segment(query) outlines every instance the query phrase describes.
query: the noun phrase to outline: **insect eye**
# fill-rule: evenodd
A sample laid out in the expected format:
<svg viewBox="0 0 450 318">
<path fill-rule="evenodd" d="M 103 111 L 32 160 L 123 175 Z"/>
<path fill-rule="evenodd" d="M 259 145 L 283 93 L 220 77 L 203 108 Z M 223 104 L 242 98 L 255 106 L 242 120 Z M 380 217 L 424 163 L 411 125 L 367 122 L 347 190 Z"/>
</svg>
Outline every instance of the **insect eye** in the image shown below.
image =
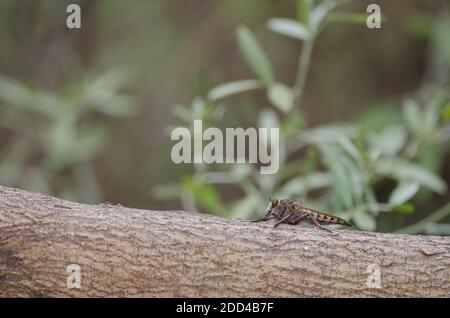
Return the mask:
<svg viewBox="0 0 450 318">
<path fill-rule="evenodd" d="M 272 200 L 272 208 L 275 208 L 278 204 L 278 200 L 277 199 L 273 199 L 275 200 Z"/>
</svg>

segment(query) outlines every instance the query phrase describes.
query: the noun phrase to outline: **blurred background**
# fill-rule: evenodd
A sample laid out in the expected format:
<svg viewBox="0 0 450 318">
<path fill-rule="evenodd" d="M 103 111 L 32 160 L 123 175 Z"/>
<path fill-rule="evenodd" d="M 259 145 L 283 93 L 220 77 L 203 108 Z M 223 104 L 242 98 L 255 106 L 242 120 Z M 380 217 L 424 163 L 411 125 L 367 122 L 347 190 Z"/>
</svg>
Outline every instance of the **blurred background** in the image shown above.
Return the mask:
<svg viewBox="0 0 450 318">
<path fill-rule="evenodd" d="M 0 184 L 48 194 L 84 203 L 112 202 L 135 208 L 156 209 L 188 209 L 235 218 L 254 218 L 264 213 L 268 197 L 283 197 L 303 200 L 307 205 L 350 219 L 359 229 L 395 232 L 449 235 L 450 128 L 450 4 L 443 0 L 352 1 L 240 0 L 162 0 L 126 2 L 117 0 L 73 1 L 41 0 L 1 0 L 0 8 Z M 191 126 L 193 119 L 202 119 L 212 126 L 229 127 L 278 126 L 282 128 L 282 167 L 276 176 L 261 176 L 258 168 L 245 165 L 222 166 L 174 165 L 170 158 L 172 127 Z M 379 4 L 384 18 L 380 30 L 366 27 L 366 8 L 371 3 Z M 66 6 L 77 2 L 82 9 L 81 29 L 67 29 L 66 24 Z M 242 79 L 253 79 L 247 83 L 238 82 L 231 91 L 224 84 Z M 298 78 L 304 77 L 304 86 L 298 96 Z"/>
</svg>

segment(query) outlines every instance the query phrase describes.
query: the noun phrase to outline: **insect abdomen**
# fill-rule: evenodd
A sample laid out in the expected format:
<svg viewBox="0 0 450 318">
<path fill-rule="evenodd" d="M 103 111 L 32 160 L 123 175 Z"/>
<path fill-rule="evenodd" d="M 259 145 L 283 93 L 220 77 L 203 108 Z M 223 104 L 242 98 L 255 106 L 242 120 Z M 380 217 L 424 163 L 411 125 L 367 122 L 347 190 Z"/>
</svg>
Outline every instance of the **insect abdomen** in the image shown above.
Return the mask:
<svg viewBox="0 0 450 318">
<path fill-rule="evenodd" d="M 328 215 L 318 214 L 317 217 L 318 221 L 329 223 L 333 223 L 337 224 L 338 223 L 338 219 L 335 217 L 330 216 Z"/>
<path fill-rule="evenodd" d="M 319 221 L 331 224 L 338 224 L 342 225 L 351 226 L 349 223 L 344 220 L 340 218 L 328 215 L 320 214 L 319 213 L 317 217 L 318 221 Z"/>
<path fill-rule="evenodd" d="M 336 224 L 344 225 L 347 226 L 352 227 L 352 225 L 346 221 L 340 218 L 337 218 L 337 222 Z"/>
</svg>

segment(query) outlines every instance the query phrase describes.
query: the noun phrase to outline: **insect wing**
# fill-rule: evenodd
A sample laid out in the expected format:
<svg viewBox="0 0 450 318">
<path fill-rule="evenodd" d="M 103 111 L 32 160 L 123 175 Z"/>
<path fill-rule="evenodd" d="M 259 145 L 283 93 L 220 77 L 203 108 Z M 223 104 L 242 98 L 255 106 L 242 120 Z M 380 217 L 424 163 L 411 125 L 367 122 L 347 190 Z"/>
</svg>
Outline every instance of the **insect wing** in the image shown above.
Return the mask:
<svg viewBox="0 0 450 318">
<path fill-rule="evenodd" d="M 305 212 L 310 213 L 316 216 L 322 216 L 327 217 L 331 219 L 337 219 L 337 220 L 342 222 L 346 225 L 352 226 L 348 222 L 343 219 L 333 215 L 320 211 L 305 207 L 301 207 L 301 212 Z"/>
</svg>

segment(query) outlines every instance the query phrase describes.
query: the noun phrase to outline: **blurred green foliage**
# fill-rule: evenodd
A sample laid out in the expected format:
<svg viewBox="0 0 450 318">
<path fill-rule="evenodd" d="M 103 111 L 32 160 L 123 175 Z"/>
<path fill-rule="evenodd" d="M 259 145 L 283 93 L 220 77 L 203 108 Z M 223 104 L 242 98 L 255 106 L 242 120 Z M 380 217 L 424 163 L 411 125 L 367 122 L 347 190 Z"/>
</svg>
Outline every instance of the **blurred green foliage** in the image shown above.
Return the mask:
<svg viewBox="0 0 450 318">
<path fill-rule="evenodd" d="M 417 233 L 449 234 L 448 197 L 442 179 L 449 181 L 448 146 L 450 107 L 448 100 L 449 40 L 449 12 L 445 1 L 378 0 L 385 16 L 382 30 L 369 30 L 364 25 L 368 1 L 340 1 L 343 5 L 330 11 L 336 3 L 329 1 L 276 1 L 246 0 L 206 1 L 158 0 L 129 3 L 118 0 L 77 1 L 82 7 L 82 30 L 66 30 L 64 23 L 68 0 L 3 0 L 0 6 L 0 183 L 84 202 L 99 202 L 105 200 L 139 208 L 176 209 L 182 204 L 185 209 L 216 213 L 224 216 L 250 218 L 262 214 L 268 197 L 276 195 L 302 199 L 310 206 L 336 213 L 353 220 L 362 228 Z M 189 127 L 195 119 L 204 119 L 204 125 L 221 127 L 278 126 L 282 132 L 283 165 L 276 176 L 261 176 L 257 168 L 249 165 L 174 165 L 170 160 L 170 143 L 164 133 L 167 123 L 179 124 L 180 119 Z M 176 105 L 171 114 L 166 106 L 200 95 L 188 105 Z M 148 197 L 150 186 L 157 196 Z M 229 78 L 244 79 L 225 84 Z M 125 69 L 137 70 L 131 77 Z"/>
<path fill-rule="evenodd" d="M 176 106 L 173 111 L 184 121 L 187 128 L 192 129 L 193 119 L 201 119 L 210 126 L 218 126 L 228 110 L 222 100 L 234 95 L 262 89 L 271 105 L 255 111 L 256 127 L 281 127 L 282 134 L 279 145 L 271 145 L 280 148 L 281 167 L 276 175 L 260 175 L 258 167 L 243 164 L 215 165 L 196 164 L 193 173 L 179 182 L 156 187 L 153 192 L 156 197 L 167 199 L 180 198 L 185 209 L 216 212 L 233 218 L 253 218 L 263 213 L 269 197 L 300 199 L 308 206 L 333 213 L 351 221 L 360 229 L 394 231 L 412 233 L 450 234 L 448 225 L 438 223 L 450 215 L 450 203 L 409 227 L 380 226 L 381 214 L 407 215 L 415 212 L 415 206 L 430 199 L 431 193 L 442 195 L 449 191 L 439 172 L 444 154 L 449 148 L 450 129 L 449 116 L 450 97 L 449 82 L 450 59 L 449 16 L 430 17 L 421 12 L 413 15 L 409 22 L 410 31 L 432 42 L 432 52 L 424 81 L 417 90 L 404 97 L 399 108 L 396 100 L 387 99 L 370 109 L 353 123 L 332 123 L 311 128 L 302 110 L 302 97 L 315 42 L 325 28 L 332 22 L 339 22 L 365 25 L 367 14 L 335 11 L 336 7 L 349 1 L 326 0 L 322 1 L 297 0 L 298 19 L 270 18 L 266 26 L 274 32 L 301 41 L 302 46 L 295 83 L 290 85 L 277 80 L 273 72 L 273 67 L 262 46 L 248 27 L 239 25 L 236 34 L 238 50 L 256 78 L 226 83 L 213 88 L 205 98 L 196 98 L 190 106 Z M 239 198 L 230 203 L 224 203 L 220 194 L 224 185 L 239 187 Z M 325 111 L 331 105 L 321 105 Z"/>
<path fill-rule="evenodd" d="M 28 190 L 46 193 L 52 193 L 64 198 L 89 202 L 99 202 L 102 198 L 102 193 L 98 186 L 92 165 L 92 161 L 101 151 L 108 139 L 109 130 L 108 117 L 120 117 L 132 115 L 134 111 L 134 99 L 119 92 L 127 82 L 127 74 L 122 70 L 115 70 L 98 77 L 86 78 L 59 92 L 48 91 L 33 85 L 29 85 L 5 76 L 0 76 L 0 127 L 10 132 L 5 145 L 6 150 L 0 161 L 0 178 L 4 184 L 17 186 Z"/>
</svg>

